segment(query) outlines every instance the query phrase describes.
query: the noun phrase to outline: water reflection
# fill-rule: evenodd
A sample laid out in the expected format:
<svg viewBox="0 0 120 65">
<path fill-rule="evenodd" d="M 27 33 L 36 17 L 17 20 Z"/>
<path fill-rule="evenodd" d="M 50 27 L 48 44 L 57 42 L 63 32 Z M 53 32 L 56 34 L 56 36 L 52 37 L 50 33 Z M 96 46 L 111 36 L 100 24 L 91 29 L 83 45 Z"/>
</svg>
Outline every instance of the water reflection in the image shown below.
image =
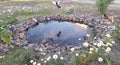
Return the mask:
<svg viewBox="0 0 120 65">
<path fill-rule="evenodd" d="M 83 36 L 85 36 L 85 35 L 90 33 L 91 29 L 89 28 L 87 28 L 87 26 L 82 24 L 83 26 L 80 26 L 81 24 L 78 24 L 65 21 L 63 22 L 53 21 L 49 21 L 49 23 L 39 23 L 39 25 L 33 28 L 30 28 L 27 33 L 27 37 L 29 42 L 32 43 L 39 43 L 43 40 L 45 40 L 49 42 L 50 43 L 56 43 L 64 45 L 76 45 L 80 44 L 84 42 Z M 80 39 L 82 40 L 79 40 Z"/>
</svg>

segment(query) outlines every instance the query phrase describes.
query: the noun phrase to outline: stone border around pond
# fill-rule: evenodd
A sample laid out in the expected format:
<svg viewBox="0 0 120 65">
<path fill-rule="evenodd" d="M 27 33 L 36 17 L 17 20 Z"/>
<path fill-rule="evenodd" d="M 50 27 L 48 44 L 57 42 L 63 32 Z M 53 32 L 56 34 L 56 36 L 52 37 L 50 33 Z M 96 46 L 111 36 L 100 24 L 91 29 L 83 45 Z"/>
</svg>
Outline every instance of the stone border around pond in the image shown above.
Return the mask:
<svg viewBox="0 0 120 65">
<path fill-rule="evenodd" d="M 81 16 L 77 15 L 78 16 L 74 15 L 70 15 L 60 14 L 62 15 L 48 16 L 41 16 L 35 17 L 23 22 L 21 22 L 18 24 L 11 27 L 13 29 L 14 37 L 12 43 L 19 46 L 22 46 L 27 49 L 29 48 L 38 47 L 38 45 L 36 44 L 28 44 L 26 33 L 28 29 L 37 25 L 38 25 L 38 23 L 42 22 L 46 22 L 47 24 L 47 21 L 52 20 L 57 20 L 66 21 L 70 21 L 76 23 L 80 23 L 85 24 L 96 29 L 98 33 L 99 34 L 100 34 L 102 38 L 97 38 L 96 40 L 92 34 L 88 40 L 85 40 L 90 43 L 92 43 L 99 40 L 104 40 L 104 38 L 105 34 L 110 33 L 110 34 L 113 33 L 114 29 L 115 31 L 115 25 L 110 21 L 106 19 L 103 19 L 99 17 L 96 17 L 92 15 L 79 15 Z M 72 45 L 68 46 L 68 48 L 75 47 L 78 49 L 80 49 L 82 45 L 78 46 L 70 46 Z M 60 45 L 55 45 L 55 47 L 58 46 Z M 44 41 L 42 42 L 40 43 L 42 43 L 46 42 Z"/>
</svg>

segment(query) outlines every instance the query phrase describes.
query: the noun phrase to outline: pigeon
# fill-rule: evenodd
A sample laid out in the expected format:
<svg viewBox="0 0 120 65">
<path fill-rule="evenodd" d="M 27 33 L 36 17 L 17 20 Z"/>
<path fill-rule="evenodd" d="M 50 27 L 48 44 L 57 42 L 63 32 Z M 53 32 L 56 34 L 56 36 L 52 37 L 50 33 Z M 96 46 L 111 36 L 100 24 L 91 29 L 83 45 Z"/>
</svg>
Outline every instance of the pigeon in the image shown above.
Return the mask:
<svg viewBox="0 0 120 65">
<path fill-rule="evenodd" d="M 61 33 L 61 32 L 60 30 L 57 34 L 57 37 L 60 37 Z"/>
<path fill-rule="evenodd" d="M 60 3 L 60 1 L 54 2 L 56 1 L 52 1 L 53 4 L 59 8 L 61 8 Z"/>
<path fill-rule="evenodd" d="M 104 19 L 108 19 L 110 21 L 114 22 L 114 20 L 116 16 L 112 14 L 108 15 L 109 14 L 104 14 L 103 18 L 104 16 Z"/>
</svg>

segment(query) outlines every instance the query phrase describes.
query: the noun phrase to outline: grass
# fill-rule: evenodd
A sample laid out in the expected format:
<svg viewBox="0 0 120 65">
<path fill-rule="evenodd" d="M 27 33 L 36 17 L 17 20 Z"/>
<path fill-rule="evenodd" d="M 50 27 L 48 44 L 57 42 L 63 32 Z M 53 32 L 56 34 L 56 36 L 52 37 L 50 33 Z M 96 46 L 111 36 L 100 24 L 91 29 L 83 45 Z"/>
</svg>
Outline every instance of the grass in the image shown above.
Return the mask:
<svg viewBox="0 0 120 65">
<path fill-rule="evenodd" d="M 71 7 L 67 9 L 64 9 L 60 12 L 63 14 L 73 14 L 74 13 L 74 9 L 75 8 Z"/>
<path fill-rule="evenodd" d="M 107 64 L 108 65 L 112 65 L 113 61 L 113 60 L 112 56 L 106 55 L 108 56 L 104 56 L 105 60 Z"/>
<path fill-rule="evenodd" d="M 16 22 L 16 18 L 14 17 L 7 17 L 3 19 L 0 23 L 0 40 L 8 44 L 12 43 L 11 42 L 12 37 L 12 33 L 10 32 L 9 27 L 10 25 Z"/>
<path fill-rule="evenodd" d="M 93 54 L 85 53 L 80 53 L 80 55 L 79 56 L 75 56 L 75 55 L 74 53 L 71 57 L 71 61 L 72 65 L 85 65 L 90 62 L 95 61 L 97 57 L 97 54 Z M 83 56 L 84 55 L 86 56 Z"/>
<path fill-rule="evenodd" d="M 62 9 L 64 10 L 60 11 L 57 12 L 51 9 L 43 9 L 45 8 L 42 9 L 38 11 L 31 11 L 33 12 L 27 11 L 15 11 L 15 14 L 14 12 L 13 17 L 7 17 L 7 18 L 5 17 L 3 21 L 5 22 L 3 23 L 0 23 L 0 27 L 1 26 L 4 24 L 4 25 L 13 24 L 16 20 L 17 19 L 19 21 L 26 20 L 35 16 L 41 16 L 50 15 L 54 15 L 54 14 L 59 12 L 65 14 L 71 14 L 76 13 L 74 8 L 69 8 L 68 10 Z M 28 58 L 29 58 L 31 51 L 29 50 L 25 50 L 21 48 L 17 48 L 19 47 L 13 49 L 7 54 L 6 54 L 5 58 L 1 59 L 0 60 L 0 65 L 24 65 L 24 64 L 27 59 Z M 91 54 L 87 54 L 86 52 L 86 57 L 84 58 L 83 56 L 79 55 L 80 56 L 75 56 L 75 54 L 71 56 L 71 61 L 72 65 L 85 65 L 90 62 L 93 61 L 94 61 L 96 60 L 95 56 L 97 55 Z M 93 8 L 89 8 L 88 6 L 90 5 L 85 5 L 85 6 L 84 8 L 84 4 L 79 4 L 78 8 L 81 8 L 76 10 L 78 11 L 76 12 L 85 12 L 83 13 L 87 12 L 92 11 L 92 9 L 96 10 Z M 117 37 L 116 36 L 117 40 L 120 40 L 120 36 L 119 31 L 120 31 L 120 27 L 118 24 L 118 27 L 115 33 L 115 37 L 116 35 Z M 65 65 L 60 61 L 55 61 L 55 63 L 53 64 L 50 65 Z M 50 3 L 51 0 L 39 0 L 40 3 Z M 107 57 L 109 58 L 106 58 L 108 64 L 111 62 L 111 58 Z M 9 35 L 8 33 L 4 34 L 7 36 L 2 36 L 8 38 L 12 35 Z M 95 30 L 94 32 L 95 36 L 97 33 Z M 44 64 L 43 62 L 44 65 L 49 65 L 49 63 Z M 4 28 L 8 30 L 10 29 L 6 28 Z M 1 35 L 5 32 L 1 33 L 0 34 Z M 85 9 L 88 8 L 87 10 Z M 65 64 L 67 64 L 66 62 Z"/>
<path fill-rule="evenodd" d="M 36 0 L 39 2 L 45 3 L 49 3 L 53 0 Z"/>
<path fill-rule="evenodd" d="M 25 50 L 19 47 L 17 47 L 13 48 L 8 54 L 6 54 L 4 58 L 0 59 L 0 65 L 24 65 L 26 61 L 29 57 L 31 52 L 31 50 Z"/>
<path fill-rule="evenodd" d="M 28 0 L 9 0 L 12 1 L 30 1 Z"/>
<path fill-rule="evenodd" d="M 17 11 L 12 15 L 15 16 L 18 21 L 26 20 L 35 16 L 40 16 L 51 15 L 55 14 L 53 10 L 47 9 L 41 9 L 43 10 L 35 11 L 31 11 L 33 12 L 27 11 Z"/>
<path fill-rule="evenodd" d="M 116 29 L 114 34 L 112 35 L 114 35 L 114 39 L 117 41 L 119 41 L 120 39 L 120 21 L 116 22 L 117 26 L 116 24 Z"/>
<path fill-rule="evenodd" d="M 0 29 L 0 40 L 1 40 L 6 43 L 10 44 L 11 43 L 12 35 L 9 30 L 9 26 L 7 25 L 10 25 L 14 23 L 16 22 L 14 21 L 18 21 L 16 20 L 21 21 L 26 20 L 35 16 L 41 16 L 48 15 L 52 15 L 56 13 L 52 10 L 50 9 L 41 9 L 43 10 L 35 11 L 23 11 L 25 10 L 19 11 L 15 11 L 13 15 L 10 17 L 3 17 L 3 22 L 0 22 L 0 27 L 4 29 Z M 2 34 L 3 34 L 3 35 L 2 36 Z"/>
<path fill-rule="evenodd" d="M 35 17 L 36 15 L 25 16 L 23 15 L 24 16 L 20 15 L 22 16 L 17 16 L 16 19 L 20 22 L 21 22 L 28 19 Z"/>
<path fill-rule="evenodd" d="M 38 14 L 42 16 L 43 15 L 45 15 L 54 14 L 53 10 L 47 9 L 41 9 L 43 10 L 35 11 L 30 12 L 32 11 L 19 11 L 13 12 L 15 13 L 12 15 L 18 16 L 22 16 L 20 15 L 24 16 L 37 15 L 38 15 Z"/>
</svg>

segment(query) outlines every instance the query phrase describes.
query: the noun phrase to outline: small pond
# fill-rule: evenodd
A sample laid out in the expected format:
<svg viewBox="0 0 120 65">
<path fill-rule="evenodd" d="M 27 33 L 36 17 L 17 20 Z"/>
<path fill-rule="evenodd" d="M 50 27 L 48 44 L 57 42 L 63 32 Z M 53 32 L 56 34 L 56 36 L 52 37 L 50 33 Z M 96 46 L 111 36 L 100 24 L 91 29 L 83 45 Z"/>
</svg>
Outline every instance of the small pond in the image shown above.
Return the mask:
<svg viewBox="0 0 120 65">
<path fill-rule="evenodd" d="M 32 28 L 28 29 L 27 36 L 28 42 L 31 43 L 36 43 L 40 44 L 42 40 L 45 40 L 49 43 L 53 44 L 68 45 L 78 45 L 84 42 L 85 40 L 84 41 L 84 36 L 86 36 L 86 34 L 91 34 L 91 32 L 92 28 L 90 28 L 86 25 L 77 23 L 74 23 L 66 21 L 59 21 L 51 20 L 53 21 L 48 21 L 48 23 L 40 23 L 36 26 Z"/>
</svg>

